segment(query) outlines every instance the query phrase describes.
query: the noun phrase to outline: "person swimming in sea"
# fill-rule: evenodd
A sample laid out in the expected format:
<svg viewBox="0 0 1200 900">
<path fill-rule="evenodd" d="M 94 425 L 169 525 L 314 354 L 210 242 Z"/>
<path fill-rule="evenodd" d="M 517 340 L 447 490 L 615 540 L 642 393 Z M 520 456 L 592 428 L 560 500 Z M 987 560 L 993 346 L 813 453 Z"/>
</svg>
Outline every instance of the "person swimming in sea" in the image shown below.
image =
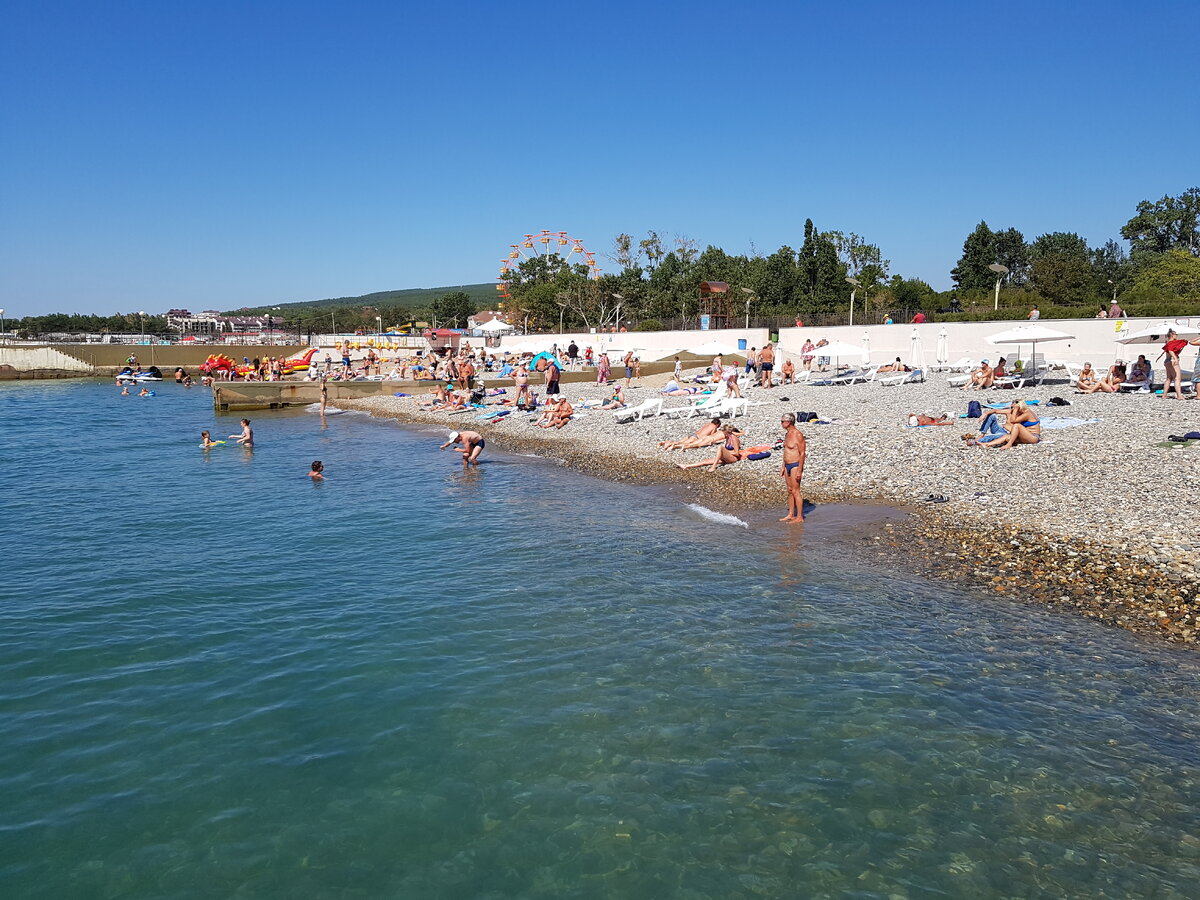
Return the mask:
<svg viewBox="0 0 1200 900">
<path fill-rule="evenodd" d="M 247 448 L 253 448 L 253 434 L 250 426 L 251 424 L 249 419 L 244 418 L 241 420 L 242 430 L 241 435 L 230 435 L 229 439 L 236 439 L 236 442 Z"/>
<path fill-rule="evenodd" d="M 130 391 L 127 385 L 122 388 L 119 396 L 131 396 Z"/>
<path fill-rule="evenodd" d="M 318 480 L 324 480 L 323 467 L 323 463 L 319 460 L 317 460 L 312 463 L 310 471 L 307 474 L 309 478 L 315 481 Z"/>
</svg>

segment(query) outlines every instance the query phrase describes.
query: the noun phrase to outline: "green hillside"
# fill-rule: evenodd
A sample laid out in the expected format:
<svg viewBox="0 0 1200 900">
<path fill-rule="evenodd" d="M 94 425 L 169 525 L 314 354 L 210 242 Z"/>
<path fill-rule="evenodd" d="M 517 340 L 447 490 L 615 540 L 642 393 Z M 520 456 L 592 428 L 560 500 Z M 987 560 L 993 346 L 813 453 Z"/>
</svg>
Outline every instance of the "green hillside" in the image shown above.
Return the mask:
<svg viewBox="0 0 1200 900">
<path fill-rule="evenodd" d="M 366 307 L 382 308 L 387 307 L 426 307 L 436 298 L 448 293 L 459 291 L 464 292 L 483 308 L 494 308 L 498 294 L 494 283 L 460 285 L 432 288 L 415 288 L 375 292 L 365 295 L 292 302 L 228 311 L 233 314 L 266 314 L 277 310 L 294 312 L 303 309 Z"/>
</svg>

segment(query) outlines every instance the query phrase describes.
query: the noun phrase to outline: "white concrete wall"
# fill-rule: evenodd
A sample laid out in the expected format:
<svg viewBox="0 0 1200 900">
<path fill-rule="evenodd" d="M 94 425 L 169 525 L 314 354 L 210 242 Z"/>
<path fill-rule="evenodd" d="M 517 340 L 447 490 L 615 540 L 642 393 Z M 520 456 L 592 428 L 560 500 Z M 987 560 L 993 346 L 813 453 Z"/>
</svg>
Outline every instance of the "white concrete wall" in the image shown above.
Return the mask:
<svg viewBox="0 0 1200 900">
<path fill-rule="evenodd" d="M 914 330 L 919 335 L 926 363 L 935 363 L 940 333 L 945 330 L 948 350 L 947 358 L 952 362 L 966 356 L 976 361 L 986 357 L 993 363 L 1002 355 L 1010 361 L 1030 358 L 1030 345 L 992 345 L 984 338 L 1026 323 L 1015 322 L 928 323 L 917 325 L 901 324 L 887 325 L 781 328 L 779 347 L 783 354 L 798 358 L 805 340 L 810 339 L 815 343 L 822 338 L 863 346 L 864 336 L 869 337 L 870 357 L 873 362 L 886 362 L 898 356 L 907 364 L 910 360 Z M 1075 363 L 1091 362 L 1098 367 L 1110 365 L 1114 358 L 1135 359 L 1139 353 L 1145 353 L 1153 364 L 1161 345 L 1126 346 L 1115 343 L 1117 337 L 1168 321 L 1172 324 L 1200 328 L 1200 316 L 1165 320 L 1161 318 L 1116 320 L 1098 319 L 1041 320 L 1037 323 L 1047 328 L 1073 335 L 1071 339 L 1038 344 L 1038 357 Z"/>
<path fill-rule="evenodd" d="M 93 366 L 51 347 L 0 346 L 0 365 L 6 365 L 22 372 L 41 370 L 71 371 L 85 374 L 93 372 Z"/>
<path fill-rule="evenodd" d="M 769 339 L 769 330 L 765 328 L 735 329 L 605 333 L 570 332 L 562 334 L 511 335 L 501 338 L 500 351 L 521 344 L 543 344 L 547 347 L 556 342 L 561 349 L 574 340 L 582 351 L 590 345 L 596 353 L 604 352 L 623 355 L 627 350 L 660 351 L 680 352 L 715 341 L 736 348 L 740 340 L 746 340 L 746 347 L 762 347 Z M 479 348 L 484 342 L 483 338 L 469 338 L 471 345 Z"/>
</svg>

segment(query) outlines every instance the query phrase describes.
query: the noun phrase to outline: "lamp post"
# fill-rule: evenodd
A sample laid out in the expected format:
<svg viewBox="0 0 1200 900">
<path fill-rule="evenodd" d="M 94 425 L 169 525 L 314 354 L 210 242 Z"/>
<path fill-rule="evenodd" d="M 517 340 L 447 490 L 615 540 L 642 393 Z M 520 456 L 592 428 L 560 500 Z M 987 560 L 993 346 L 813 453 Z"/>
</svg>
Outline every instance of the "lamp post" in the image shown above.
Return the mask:
<svg viewBox="0 0 1200 900">
<path fill-rule="evenodd" d="M 381 316 L 376 316 L 377 324 L 377 336 L 382 335 L 382 320 Z"/>
<path fill-rule="evenodd" d="M 0 307 L 0 337 L 3 337 L 5 343 L 7 343 L 7 335 L 6 330 L 4 326 L 4 319 L 5 309 Z"/>
<path fill-rule="evenodd" d="M 854 312 L 854 303 L 856 291 L 861 284 L 856 278 L 847 276 L 845 280 L 852 285 L 852 292 L 850 302 L 849 324 L 852 328 L 854 322 L 853 318 Z"/>
<path fill-rule="evenodd" d="M 615 327 L 619 332 L 620 324 L 620 313 L 621 307 L 625 298 L 621 295 L 617 293 L 612 293 L 611 296 L 619 301 L 616 310 L 615 323 Z"/>
<path fill-rule="evenodd" d="M 1117 287 L 1115 283 L 1112 279 L 1107 279 L 1108 284 L 1112 285 L 1112 303 L 1115 304 L 1116 302 L 1117 291 Z M 0 310 L 0 314 L 2 314 L 4 310 Z"/>
<path fill-rule="evenodd" d="M 745 327 L 748 331 L 749 327 L 750 308 L 751 299 L 756 296 L 756 292 L 751 289 L 742 287 L 738 289 L 746 295 L 745 306 Z"/>
<path fill-rule="evenodd" d="M 997 273 L 995 288 L 994 311 L 998 311 L 998 297 L 1001 283 L 1005 275 L 1009 274 L 1009 268 L 994 262 L 988 266 L 989 270 Z"/>
<path fill-rule="evenodd" d="M 528 336 L 528 325 L 530 310 L 521 307 L 520 311 L 525 314 L 524 317 L 524 325 L 523 334 Z"/>
<path fill-rule="evenodd" d="M 139 311 L 140 320 L 141 324 L 141 334 L 140 343 L 145 343 L 145 323 L 146 311 Z"/>
</svg>

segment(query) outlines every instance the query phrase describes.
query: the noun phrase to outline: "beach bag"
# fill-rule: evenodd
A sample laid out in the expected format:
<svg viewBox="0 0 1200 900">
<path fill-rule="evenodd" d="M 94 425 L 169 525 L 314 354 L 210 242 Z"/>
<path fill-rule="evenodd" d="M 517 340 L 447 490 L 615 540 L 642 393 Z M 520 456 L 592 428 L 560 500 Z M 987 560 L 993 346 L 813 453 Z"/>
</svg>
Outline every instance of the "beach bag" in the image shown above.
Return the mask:
<svg viewBox="0 0 1200 900">
<path fill-rule="evenodd" d="M 979 418 L 982 414 L 982 407 L 979 401 L 975 400 L 971 400 L 968 404 L 967 413 L 967 418 Z"/>
<path fill-rule="evenodd" d="M 796 423 L 803 423 L 819 419 L 818 413 L 813 412 L 796 412 Z"/>
</svg>

